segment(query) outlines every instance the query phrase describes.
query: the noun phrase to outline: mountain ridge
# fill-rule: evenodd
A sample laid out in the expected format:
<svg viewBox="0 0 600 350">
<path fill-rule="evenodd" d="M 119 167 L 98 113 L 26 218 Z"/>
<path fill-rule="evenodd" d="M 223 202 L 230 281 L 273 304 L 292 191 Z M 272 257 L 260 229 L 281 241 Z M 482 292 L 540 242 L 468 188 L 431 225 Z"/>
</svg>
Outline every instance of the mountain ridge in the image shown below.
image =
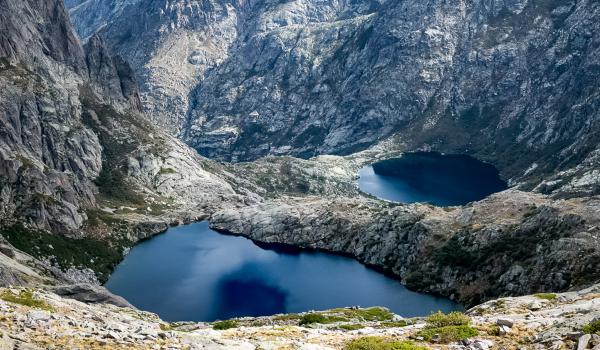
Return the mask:
<svg viewBox="0 0 600 350">
<path fill-rule="evenodd" d="M 496 165 L 506 178 L 536 186 L 542 178 L 576 166 L 598 147 L 597 119 L 592 112 L 598 108 L 597 61 L 598 5 L 589 1 L 572 2 L 523 0 L 513 1 L 399 2 L 389 1 L 321 2 L 305 1 L 240 3 L 236 2 L 179 0 L 147 3 L 129 2 L 120 13 L 109 12 L 101 27 L 85 20 L 86 13 L 103 2 L 91 0 L 71 11 L 79 32 L 99 31 L 116 51 L 134 63 L 143 83 L 142 93 L 149 116 L 207 156 L 224 160 L 243 161 L 267 155 L 288 155 L 304 157 L 330 153 L 347 154 L 362 150 L 392 135 L 400 135 L 409 150 L 429 148 L 439 151 L 470 154 Z M 150 18 L 134 18 L 136 13 L 157 13 Z M 181 77 L 176 85 L 171 82 L 173 76 Z M 143 32 L 143 22 L 152 29 Z"/>
</svg>

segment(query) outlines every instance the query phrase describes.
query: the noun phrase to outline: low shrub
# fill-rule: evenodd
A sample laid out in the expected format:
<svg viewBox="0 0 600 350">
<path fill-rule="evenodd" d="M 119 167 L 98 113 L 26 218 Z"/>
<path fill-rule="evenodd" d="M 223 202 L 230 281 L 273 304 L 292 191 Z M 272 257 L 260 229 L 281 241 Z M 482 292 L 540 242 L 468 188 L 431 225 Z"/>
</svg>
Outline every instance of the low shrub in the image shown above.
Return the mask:
<svg viewBox="0 0 600 350">
<path fill-rule="evenodd" d="M 397 321 L 388 321 L 380 323 L 381 326 L 387 328 L 404 327 L 410 324 L 407 320 L 401 320 Z"/>
<path fill-rule="evenodd" d="M 223 321 L 218 321 L 213 323 L 213 329 L 218 330 L 225 330 L 238 327 L 238 325 L 236 321 L 234 320 L 227 320 Z"/>
<path fill-rule="evenodd" d="M 600 335 L 600 319 L 598 319 L 591 322 L 583 327 L 583 332 L 587 334 L 596 334 Z"/>
<path fill-rule="evenodd" d="M 303 315 L 299 321 L 299 325 L 305 325 L 317 323 L 326 323 L 327 319 L 324 315 L 316 313 L 308 313 L 310 314 Z"/>
<path fill-rule="evenodd" d="M 426 350 L 426 347 L 419 346 L 414 343 L 410 341 L 397 341 L 381 337 L 370 336 L 368 337 L 364 337 L 352 340 L 345 345 L 344 350 Z"/>
<path fill-rule="evenodd" d="M 474 328 L 470 327 L 471 321 L 470 317 L 461 312 L 456 311 L 445 314 L 440 311 L 432 314 L 426 318 L 426 326 L 416 334 L 429 342 L 449 343 L 467 339 L 478 334 Z"/>
<path fill-rule="evenodd" d="M 161 323 L 159 326 L 162 331 L 169 331 L 173 330 L 173 328 L 171 324 L 167 323 Z"/>
<path fill-rule="evenodd" d="M 448 343 L 455 342 L 467 339 L 478 335 L 478 332 L 473 328 L 467 325 L 462 325 L 458 326 L 448 326 L 433 328 L 424 328 L 416 334 L 421 337 L 425 340 L 429 342 Z"/>
<path fill-rule="evenodd" d="M 364 328 L 364 326 L 360 324 L 344 324 L 337 327 L 340 329 L 349 331 L 356 330 Z"/>
<path fill-rule="evenodd" d="M 440 311 L 432 314 L 426 318 L 427 327 L 433 328 L 436 327 L 455 326 L 470 325 L 471 321 L 470 317 L 461 312 L 455 311 L 445 314 Z"/>
</svg>

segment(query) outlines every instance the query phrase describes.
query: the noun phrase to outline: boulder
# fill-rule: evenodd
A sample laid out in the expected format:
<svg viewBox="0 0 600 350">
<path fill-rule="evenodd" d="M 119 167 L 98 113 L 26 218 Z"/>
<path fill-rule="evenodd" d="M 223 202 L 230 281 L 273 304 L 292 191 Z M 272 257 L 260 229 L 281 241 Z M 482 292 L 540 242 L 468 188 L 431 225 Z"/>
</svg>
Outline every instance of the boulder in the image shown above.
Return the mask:
<svg viewBox="0 0 600 350">
<path fill-rule="evenodd" d="M 533 301 L 535 302 L 530 303 L 528 307 L 529 309 L 530 310 L 535 311 L 539 310 L 543 307 L 542 303 L 538 301 Z"/>
<path fill-rule="evenodd" d="M 585 334 L 579 338 L 577 346 L 577 350 L 584 350 L 588 348 L 588 345 L 592 337 L 590 334 Z"/>
<path fill-rule="evenodd" d="M 499 335 L 503 336 L 510 332 L 510 327 L 509 327 L 505 325 L 500 325 L 499 328 Z"/>
<path fill-rule="evenodd" d="M 511 319 L 507 318 L 499 318 L 496 320 L 496 324 L 499 326 L 505 326 L 509 328 L 512 328 L 514 324 L 514 323 Z"/>
<path fill-rule="evenodd" d="M 105 288 L 100 286 L 82 283 L 82 284 L 65 285 L 54 288 L 52 291 L 61 296 L 92 304 L 110 304 L 122 307 L 136 308 L 121 297 L 113 294 Z"/>
<path fill-rule="evenodd" d="M 471 344 L 470 348 L 477 350 L 489 350 L 494 344 L 495 343 L 489 340 L 476 340 Z"/>
</svg>

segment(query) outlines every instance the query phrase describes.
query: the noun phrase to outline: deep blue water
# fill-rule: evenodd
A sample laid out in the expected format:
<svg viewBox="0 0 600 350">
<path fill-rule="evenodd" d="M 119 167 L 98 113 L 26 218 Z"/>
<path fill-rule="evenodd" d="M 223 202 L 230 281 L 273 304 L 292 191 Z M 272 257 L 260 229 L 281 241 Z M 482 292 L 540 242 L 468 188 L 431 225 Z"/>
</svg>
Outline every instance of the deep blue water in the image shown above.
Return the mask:
<svg viewBox="0 0 600 350">
<path fill-rule="evenodd" d="M 399 314 L 407 317 L 425 315 L 437 310 L 448 311 L 462 308 L 449 300 L 409 291 L 397 281 L 364 266 L 351 258 L 320 252 L 296 250 L 292 248 L 264 249 L 245 238 L 225 235 L 210 230 L 206 221 L 169 229 L 165 234 L 161 234 L 134 247 L 114 272 L 106 285 L 109 290 L 124 297 L 138 308 L 156 313 L 167 321 L 210 321 L 240 316 L 254 316 L 324 309 L 357 305 L 364 306 L 384 306 Z"/>
<path fill-rule="evenodd" d="M 501 191 L 507 188 L 506 183 L 500 179 L 498 172 L 493 166 L 466 155 L 444 155 L 433 152 L 417 152 L 404 154 L 401 158 L 385 160 L 363 168 L 359 172 L 358 186 L 362 191 L 383 199 L 404 203 L 425 202 L 440 206 L 464 205 L 470 202 L 483 199 L 493 193 Z"/>
</svg>

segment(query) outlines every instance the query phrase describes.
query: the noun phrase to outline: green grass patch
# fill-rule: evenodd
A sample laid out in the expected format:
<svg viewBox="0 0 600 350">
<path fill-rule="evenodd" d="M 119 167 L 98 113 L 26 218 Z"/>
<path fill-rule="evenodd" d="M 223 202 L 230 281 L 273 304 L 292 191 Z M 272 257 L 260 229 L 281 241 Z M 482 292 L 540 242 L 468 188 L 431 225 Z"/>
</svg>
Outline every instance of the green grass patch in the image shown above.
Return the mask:
<svg viewBox="0 0 600 350">
<path fill-rule="evenodd" d="M 234 320 L 226 320 L 224 321 L 218 321 L 213 323 L 213 329 L 218 330 L 225 330 L 238 327 L 238 323 Z"/>
<path fill-rule="evenodd" d="M 553 293 L 537 293 L 539 294 L 535 294 L 534 296 L 540 299 L 549 300 L 551 301 L 556 299 L 557 297 L 557 295 Z"/>
<path fill-rule="evenodd" d="M 47 258 L 65 270 L 71 267 L 90 268 L 96 272 L 101 282 L 106 280 L 114 267 L 122 260 L 123 249 L 132 245 L 130 241 L 123 239 L 102 240 L 91 238 L 75 239 L 56 234 L 51 234 L 44 231 L 27 228 L 21 225 L 16 225 L 0 229 L 0 234 L 8 240 L 14 247 L 27 253 L 37 258 Z"/>
<path fill-rule="evenodd" d="M 410 341 L 398 341 L 381 337 L 370 336 L 368 337 L 364 337 L 352 340 L 344 345 L 344 350 L 426 350 L 426 347 L 420 346 Z"/>
<path fill-rule="evenodd" d="M 596 334 L 600 335 L 600 319 L 597 319 L 584 326 L 582 330 L 583 330 L 584 333 L 589 334 Z"/>
<path fill-rule="evenodd" d="M 467 339 L 478 334 L 476 330 L 470 326 L 472 320 L 468 316 L 461 312 L 456 311 L 445 314 L 440 311 L 432 314 L 426 318 L 426 324 L 425 328 L 418 332 L 417 336 L 423 337 L 423 339 L 429 342 L 449 343 Z"/>
<path fill-rule="evenodd" d="M 359 319 L 365 321 L 391 321 L 394 315 L 389 310 L 379 307 L 370 307 L 372 308 L 358 309 L 337 309 L 331 310 L 342 314 L 348 318 Z"/>
<path fill-rule="evenodd" d="M 455 311 L 445 314 L 440 311 L 432 314 L 426 318 L 427 327 L 433 328 L 449 326 L 455 326 L 470 325 L 471 321 L 470 317 L 461 312 Z"/>
<path fill-rule="evenodd" d="M 409 321 L 404 320 L 400 320 L 398 321 L 391 321 L 381 322 L 380 325 L 383 328 L 392 328 L 405 327 L 412 323 L 407 322 Z"/>
<path fill-rule="evenodd" d="M 366 327 L 360 324 L 344 324 L 337 327 L 337 328 L 342 330 L 351 331 L 361 329 Z"/>
<path fill-rule="evenodd" d="M 337 316 L 331 315 L 326 315 L 319 313 L 310 313 L 302 316 L 299 321 L 299 326 L 314 324 L 328 324 L 338 322 L 345 322 L 349 320 L 344 317 Z"/>
<path fill-rule="evenodd" d="M 7 290 L 0 294 L 0 299 L 9 302 L 22 305 L 44 310 L 52 312 L 54 310 L 52 306 L 41 300 L 34 298 L 33 293 L 28 290 L 20 290 L 19 294 L 15 294 Z"/>
<path fill-rule="evenodd" d="M 465 340 L 478 335 L 478 333 L 475 329 L 470 326 L 466 325 L 462 325 L 458 326 L 448 326 L 432 328 L 427 327 L 418 332 L 417 336 L 423 337 L 423 339 L 429 342 L 446 343 L 456 342 L 461 340 Z"/>
</svg>

